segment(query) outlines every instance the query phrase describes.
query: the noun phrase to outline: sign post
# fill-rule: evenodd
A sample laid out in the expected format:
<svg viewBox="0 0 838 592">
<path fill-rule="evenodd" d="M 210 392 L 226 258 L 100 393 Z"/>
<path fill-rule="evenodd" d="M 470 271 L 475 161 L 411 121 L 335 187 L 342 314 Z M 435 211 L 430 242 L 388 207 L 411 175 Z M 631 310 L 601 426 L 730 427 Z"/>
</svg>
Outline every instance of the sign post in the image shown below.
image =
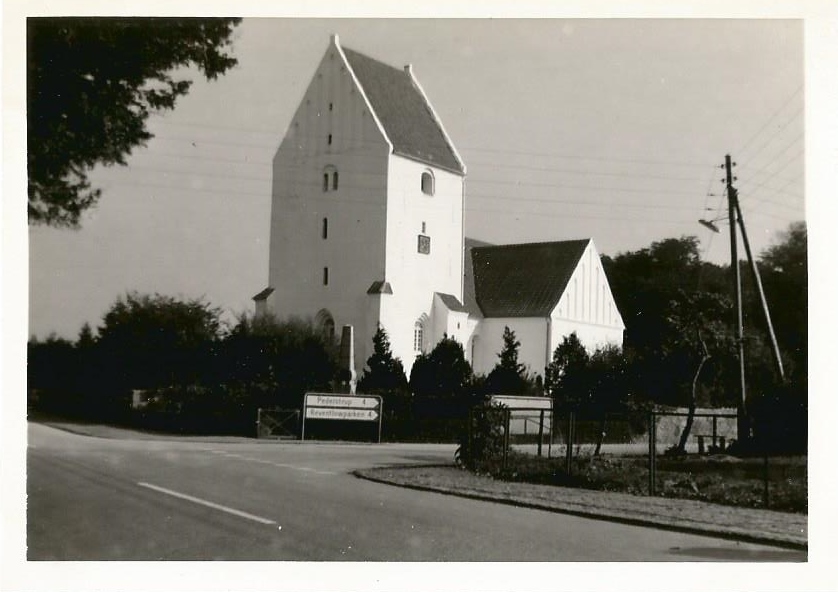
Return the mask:
<svg viewBox="0 0 838 592">
<path fill-rule="evenodd" d="M 306 420 L 313 420 L 352 421 L 378 422 L 378 442 L 381 442 L 381 435 L 383 404 L 382 397 L 374 395 L 354 395 L 319 393 L 307 393 L 304 398 L 303 423 L 301 434 L 301 440 L 305 440 Z"/>
</svg>

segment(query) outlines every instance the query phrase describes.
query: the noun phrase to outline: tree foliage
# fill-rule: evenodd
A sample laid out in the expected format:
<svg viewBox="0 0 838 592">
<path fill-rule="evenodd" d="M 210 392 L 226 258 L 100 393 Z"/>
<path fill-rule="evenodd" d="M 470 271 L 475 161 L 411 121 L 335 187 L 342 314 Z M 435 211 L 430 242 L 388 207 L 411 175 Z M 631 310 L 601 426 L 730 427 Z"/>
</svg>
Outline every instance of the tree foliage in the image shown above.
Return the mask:
<svg viewBox="0 0 838 592">
<path fill-rule="evenodd" d="M 804 222 L 797 222 L 790 225 L 788 229 L 778 237 L 779 240 L 760 255 L 760 265 L 763 283 L 777 339 L 786 356 L 785 360 L 787 372 L 793 380 L 802 384 L 806 383 L 808 352 L 808 285 L 807 230 Z"/>
<path fill-rule="evenodd" d="M 529 388 L 529 384 L 525 374 L 525 366 L 518 361 L 518 354 L 521 343 L 517 339 L 514 331 L 505 325 L 503 335 L 503 346 L 501 351 L 498 355 L 499 360 L 486 378 L 485 388 L 489 394 L 508 395 L 518 395 L 525 394 Z"/>
<path fill-rule="evenodd" d="M 413 393 L 419 397 L 457 397 L 467 394 L 470 388 L 473 373 L 470 365 L 466 359 L 462 345 L 455 339 L 446 335 L 443 339 L 439 341 L 430 353 L 418 356 L 412 367 L 409 385 Z"/>
<path fill-rule="evenodd" d="M 151 295 L 131 292 L 118 299 L 106 313 L 98 330 L 97 348 L 105 378 L 115 387 L 141 389 L 191 382 L 200 382 L 213 347 L 220 334 L 220 310 L 201 299 L 183 300 L 157 294 Z"/>
<path fill-rule="evenodd" d="M 373 337 L 374 350 L 372 355 L 368 358 L 365 372 L 358 384 L 358 390 L 363 393 L 378 394 L 404 394 L 407 390 L 407 380 L 402 361 L 398 358 L 393 357 L 388 336 L 383 326 L 379 325 Z"/>
<path fill-rule="evenodd" d="M 314 390 L 329 391 L 337 369 L 336 362 L 330 354 L 324 341 L 324 336 L 308 321 L 298 318 L 280 319 L 269 315 L 249 316 L 243 314 L 221 345 L 218 382 L 238 388 L 237 393 L 252 402 L 253 406 L 300 407 L 304 392 Z"/>
<path fill-rule="evenodd" d="M 545 390 L 553 397 L 556 410 L 572 405 L 577 397 L 586 390 L 586 374 L 589 361 L 589 354 L 579 339 L 577 334 L 574 332 L 564 337 L 553 353 L 551 363 L 545 368 Z"/>
<path fill-rule="evenodd" d="M 134 147 L 144 145 L 152 136 L 145 125 L 150 113 L 174 108 L 177 99 L 188 92 L 192 82 L 187 76 L 187 67 L 195 68 L 212 81 L 237 63 L 228 52 L 231 34 L 240 19 L 218 18 L 164 19 L 153 18 L 29 18 L 27 22 L 28 198 L 29 223 L 76 227 L 83 212 L 97 202 L 102 191 L 91 186 L 87 173 L 96 165 L 126 164 L 126 158 Z"/>
</svg>

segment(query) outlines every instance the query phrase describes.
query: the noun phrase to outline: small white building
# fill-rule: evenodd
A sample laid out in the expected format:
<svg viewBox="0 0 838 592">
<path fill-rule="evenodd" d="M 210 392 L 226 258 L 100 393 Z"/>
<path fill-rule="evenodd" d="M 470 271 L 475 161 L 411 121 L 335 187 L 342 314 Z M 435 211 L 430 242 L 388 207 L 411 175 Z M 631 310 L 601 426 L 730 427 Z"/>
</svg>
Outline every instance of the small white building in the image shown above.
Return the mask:
<svg viewBox="0 0 838 592">
<path fill-rule="evenodd" d="M 588 347 L 608 342 L 621 344 L 623 327 L 592 240 L 531 245 L 479 246 L 464 239 L 464 182 L 466 167 L 409 66 L 398 69 L 341 46 L 334 35 L 274 157 L 270 235 L 269 286 L 254 297 L 257 313 L 309 317 L 332 339 L 342 325 L 354 326 L 356 371 L 359 375 L 372 351 L 372 337 L 379 323 L 387 330 L 394 355 L 401 358 L 408 374 L 418 354 L 429 351 L 446 334 L 461 341 L 476 372 L 488 372 L 497 360 L 504 325 L 509 325 L 521 341 L 520 359 L 540 374 L 563 336 L 575 330 Z"/>
<path fill-rule="evenodd" d="M 466 239 L 465 302 L 474 331 L 470 337 L 468 352 L 475 372 L 488 374 L 497 362 L 505 326 L 514 331 L 520 344 L 519 361 L 529 367 L 530 372 L 542 374 L 552 358 L 552 353 L 565 337 L 574 332 L 589 350 L 609 344 L 622 345 L 625 326 L 615 304 L 599 255 L 591 239 L 492 246 Z"/>
</svg>

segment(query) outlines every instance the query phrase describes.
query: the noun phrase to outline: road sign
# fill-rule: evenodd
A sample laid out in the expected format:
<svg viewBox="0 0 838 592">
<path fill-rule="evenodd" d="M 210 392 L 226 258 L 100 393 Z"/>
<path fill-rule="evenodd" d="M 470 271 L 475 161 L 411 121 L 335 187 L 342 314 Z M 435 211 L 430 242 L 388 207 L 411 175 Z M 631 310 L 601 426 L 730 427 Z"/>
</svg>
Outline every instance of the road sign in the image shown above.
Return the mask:
<svg viewBox="0 0 838 592">
<path fill-rule="evenodd" d="M 371 396 L 335 395 L 312 393 L 306 394 L 306 406 L 310 408 L 315 407 L 337 408 L 360 409 L 376 409 L 380 407 L 381 403 L 380 398 Z"/>
<path fill-rule="evenodd" d="M 552 410 L 552 397 L 506 396 L 492 395 L 491 400 L 495 403 L 500 403 L 511 409 L 539 409 Z"/>
<path fill-rule="evenodd" d="M 311 419 L 351 420 L 358 421 L 378 421 L 379 413 L 375 410 L 349 409 L 308 407 L 306 413 L 306 418 Z"/>
<path fill-rule="evenodd" d="M 303 422 L 301 434 L 301 439 L 305 440 L 306 426 L 306 420 L 366 421 L 371 422 L 378 422 L 378 437 L 379 443 L 381 438 L 382 408 L 382 397 L 373 395 L 352 395 L 321 393 L 306 393 L 304 400 Z"/>
</svg>

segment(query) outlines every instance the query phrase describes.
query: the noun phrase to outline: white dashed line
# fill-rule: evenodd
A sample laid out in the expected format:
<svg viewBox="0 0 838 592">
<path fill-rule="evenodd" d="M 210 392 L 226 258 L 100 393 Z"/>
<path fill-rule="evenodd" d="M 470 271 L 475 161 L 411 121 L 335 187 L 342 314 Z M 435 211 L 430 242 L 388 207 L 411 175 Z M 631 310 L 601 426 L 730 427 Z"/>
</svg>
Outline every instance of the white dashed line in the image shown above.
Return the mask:
<svg viewBox="0 0 838 592">
<path fill-rule="evenodd" d="M 171 496 L 221 511 L 263 524 L 276 524 L 275 521 L 257 516 L 238 510 L 185 494 L 181 493 L 144 482 L 138 482 L 139 486 L 149 489 Z"/>
</svg>

